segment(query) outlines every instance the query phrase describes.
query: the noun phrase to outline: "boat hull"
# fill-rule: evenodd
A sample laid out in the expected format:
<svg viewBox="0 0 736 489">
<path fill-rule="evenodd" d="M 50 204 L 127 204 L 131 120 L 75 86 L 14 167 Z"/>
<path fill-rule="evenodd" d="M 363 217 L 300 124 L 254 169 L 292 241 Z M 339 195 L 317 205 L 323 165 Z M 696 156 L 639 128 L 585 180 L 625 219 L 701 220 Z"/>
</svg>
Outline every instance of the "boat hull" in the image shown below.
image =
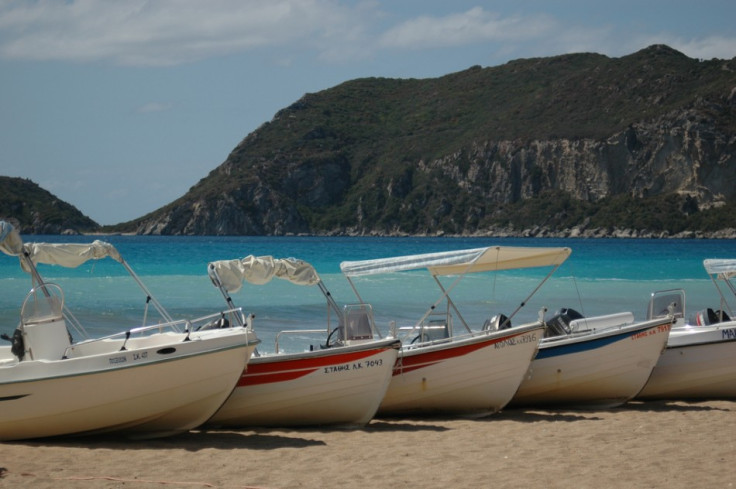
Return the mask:
<svg viewBox="0 0 736 489">
<path fill-rule="evenodd" d="M 76 356 L 56 361 L 24 361 L 13 364 L 6 359 L 0 366 L 0 440 L 9 440 L 56 436 L 118 432 L 137 437 L 159 437 L 186 431 L 202 424 L 219 408 L 232 391 L 257 342 L 250 342 L 250 334 L 241 329 L 192 336 L 185 342 L 186 333 L 163 333 L 138 340 L 131 339 L 124 351 L 107 348 L 104 342 L 90 343 L 90 350 L 103 350 L 93 354 L 81 354 L 85 344 L 79 344 Z"/>
<path fill-rule="evenodd" d="M 655 367 L 647 384 L 636 398 L 645 400 L 658 399 L 736 399 L 736 332 L 736 321 L 710 326 L 697 326 L 678 328 L 673 328 L 667 348 Z"/>
<path fill-rule="evenodd" d="M 463 414 L 490 413 L 500 410 L 510 401 L 536 353 L 543 329 L 539 324 L 514 328 L 497 332 L 481 332 L 469 337 L 417 348 L 402 348 L 388 390 L 377 414 L 390 416 L 411 413 L 452 413 Z"/>
<path fill-rule="evenodd" d="M 604 329 L 589 335 L 545 339 L 541 342 L 538 354 L 509 406 L 567 405 L 571 407 L 592 408 L 613 407 L 624 403 L 636 396 L 646 383 L 666 344 L 672 320 L 664 318 L 621 327 Z"/>
<path fill-rule="evenodd" d="M 386 391 L 398 353 L 399 341 L 394 339 L 367 342 L 352 346 L 336 347 L 295 354 L 275 354 L 253 357 L 241 377 L 236 388 L 222 407 L 207 424 L 213 427 L 284 426 L 315 426 L 322 425 L 363 426 L 372 419 Z"/>
</svg>

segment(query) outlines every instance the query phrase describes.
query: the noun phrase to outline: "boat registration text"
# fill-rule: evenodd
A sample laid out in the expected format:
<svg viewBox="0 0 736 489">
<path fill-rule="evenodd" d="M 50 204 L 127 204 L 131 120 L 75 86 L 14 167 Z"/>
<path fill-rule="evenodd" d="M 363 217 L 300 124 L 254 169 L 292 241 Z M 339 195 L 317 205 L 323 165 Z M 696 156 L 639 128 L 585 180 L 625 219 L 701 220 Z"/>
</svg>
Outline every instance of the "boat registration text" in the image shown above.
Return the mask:
<svg viewBox="0 0 736 489">
<path fill-rule="evenodd" d="M 643 331 L 637 333 L 631 336 L 631 340 L 635 340 L 651 335 L 668 332 L 670 329 L 670 325 L 668 324 L 666 325 L 660 325 L 655 328 L 653 328 Z"/>
<path fill-rule="evenodd" d="M 324 373 L 328 374 L 331 373 L 344 372 L 353 370 L 357 370 L 365 368 L 369 368 L 381 366 L 383 363 L 383 359 L 377 359 L 373 360 L 367 360 L 359 362 L 343 364 L 341 365 L 334 365 L 323 367 Z"/>
</svg>

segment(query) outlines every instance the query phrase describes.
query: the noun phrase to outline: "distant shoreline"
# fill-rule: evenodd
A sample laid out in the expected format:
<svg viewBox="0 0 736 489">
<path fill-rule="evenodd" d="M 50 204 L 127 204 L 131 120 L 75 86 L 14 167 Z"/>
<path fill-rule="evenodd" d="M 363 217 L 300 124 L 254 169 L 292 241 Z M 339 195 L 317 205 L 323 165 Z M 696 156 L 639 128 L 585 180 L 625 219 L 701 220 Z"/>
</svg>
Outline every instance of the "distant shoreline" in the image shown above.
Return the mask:
<svg viewBox="0 0 736 489">
<path fill-rule="evenodd" d="M 318 233 L 288 233 L 276 235 L 203 235 L 216 237 L 223 236 L 303 237 L 395 237 L 436 238 L 440 237 L 453 238 L 540 238 L 605 239 L 736 239 L 736 229 L 728 228 L 713 232 L 693 231 L 684 231 L 673 234 L 667 232 L 643 231 L 627 229 L 619 229 L 607 230 L 599 228 L 587 229 L 573 228 L 560 231 L 554 231 L 544 228 L 532 228 L 519 231 L 497 229 L 481 232 L 464 234 L 436 233 L 421 233 L 415 234 L 395 232 L 391 233 L 344 231 L 338 231 Z M 162 236 L 160 235 L 113 232 L 87 232 L 77 233 L 71 230 L 58 235 L 111 236 Z M 197 235 L 180 235 L 184 236 L 199 236 Z M 180 236 L 178 235 L 163 235 L 167 236 Z"/>
</svg>

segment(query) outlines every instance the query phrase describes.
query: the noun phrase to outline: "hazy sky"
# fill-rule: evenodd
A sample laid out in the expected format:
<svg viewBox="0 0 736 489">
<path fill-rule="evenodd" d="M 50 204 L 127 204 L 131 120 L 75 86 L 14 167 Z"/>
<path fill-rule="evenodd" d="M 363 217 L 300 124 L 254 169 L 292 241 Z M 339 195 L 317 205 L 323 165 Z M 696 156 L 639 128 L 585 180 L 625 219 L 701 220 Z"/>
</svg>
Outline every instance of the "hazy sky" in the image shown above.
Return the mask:
<svg viewBox="0 0 736 489">
<path fill-rule="evenodd" d="M 0 0 L 0 175 L 29 178 L 101 224 L 113 224 L 139 217 L 177 198 L 226 159 L 227 155 L 245 136 L 306 93 L 327 89 L 350 79 L 373 76 L 404 78 L 437 77 L 475 65 L 496 66 L 513 59 L 592 51 L 617 58 L 653 44 L 667 44 L 693 58 L 733 58 L 736 54 L 736 3 L 732 0 L 540 1 L 354 0 Z"/>
</svg>

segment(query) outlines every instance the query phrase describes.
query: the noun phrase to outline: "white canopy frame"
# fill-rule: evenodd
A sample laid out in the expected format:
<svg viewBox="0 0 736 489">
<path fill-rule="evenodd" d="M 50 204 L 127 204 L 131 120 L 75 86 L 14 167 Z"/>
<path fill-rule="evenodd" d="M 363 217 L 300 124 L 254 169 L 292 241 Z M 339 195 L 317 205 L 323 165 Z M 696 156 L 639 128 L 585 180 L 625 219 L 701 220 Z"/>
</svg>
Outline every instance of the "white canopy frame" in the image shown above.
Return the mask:
<svg viewBox="0 0 736 489">
<path fill-rule="evenodd" d="M 230 308 L 235 308 L 230 294 L 239 291 L 245 281 L 255 285 L 263 285 L 275 278 L 286 280 L 296 285 L 309 286 L 317 286 L 325 297 L 329 307 L 335 312 L 341 325 L 343 321 L 341 310 L 322 281 L 314 267 L 306 261 L 294 258 L 277 259 L 267 255 L 257 257 L 253 255 L 249 255 L 241 259 L 221 260 L 208 263 L 208 274 L 213 284 L 219 289 Z M 328 315 L 328 330 L 329 328 L 329 313 Z"/>
<path fill-rule="evenodd" d="M 32 281 L 45 290 L 43 286 L 47 283 L 37 270 L 37 264 L 57 265 L 69 268 L 75 268 L 89 261 L 110 258 L 121 264 L 139 286 L 146 296 L 146 306 L 144 311 L 143 326 L 147 323 L 148 303 L 152 303 L 164 320 L 169 323 L 174 323 L 173 319 L 123 258 L 119 252 L 112 244 L 97 239 L 91 243 L 23 243 L 19 234 L 10 223 L 0 220 L 0 250 L 9 255 L 19 257 L 21 268 L 32 276 Z M 81 324 L 64 304 L 64 316 L 83 337 L 89 338 L 88 334 Z"/>
<path fill-rule="evenodd" d="M 230 292 L 238 292 L 244 281 L 256 285 L 263 285 L 275 278 L 285 280 L 295 285 L 308 286 L 317 286 L 327 301 L 327 318 L 325 330 L 283 330 L 276 335 L 275 352 L 279 353 L 279 339 L 281 335 L 325 332 L 327 336 L 325 346 L 332 346 L 335 342 L 363 339 L 350 334 L 351 325 L 361 316 L 367 318 L 367 325 L 370 329 L 370 335 L 381 337 L 381 332 L 375 327 L 371 307 L 362 302 L 358 308 L 354 305 L 346 305 L 342 311 L 312 265 L 303 260 L 292 258 L 275 258 L 269 255 L 261 256 L 249 255 L 241 259 L 213 261 L 208 264 L 208 274 L 213 284 L 219 289 L 230 309 L 235 309 Z M 254 314 L 248 314 L 247 318 L 238 317 L 237 321 L 242 325 L 250 327 Z M 338 319 L 338 327 L 332 328 L 330 311 L 334 312 Z M 253 354 L 259 357 L 260 353 L 256 350 Z"/>
<path fill-rule="evenodd" d="M 483 272 L 541 267 L 552 267 L 546 276 L 508 317 L 509 321 L 524 307 L 529 300 L 571 254 L 571 249 L 566 247 L 513 247 L 493 246 L 489 247 L 412 255 L 357 261 L 346 261 L 341 263 L 340 267 L 360 302 L 364 302 L 352 279 L 361 276 L 425 269 L 429 271 L 440 288 L 441 295 L 417 322 L 413 329 L 418 329 L 442 301 L 447 300 L 449 306 L 456 312 L 466 331 L 472 332 L 449 295 L 466 274 Z M 447 289 L 442 285 L 439 276 L 456 276 Z"/>
<path fill-rule="evenodd" d="M 719 293 L 720 299 L 720 311 L 727 310 L 730 317 L 736 316 L 721 288 L 719 281 L 728 288 L 733 296 L 736 297 L 736 287 L 732 280 L 736 275 L 736 259 L 704 259 L 703 264 L 705 269 Z"/>
</svg>

